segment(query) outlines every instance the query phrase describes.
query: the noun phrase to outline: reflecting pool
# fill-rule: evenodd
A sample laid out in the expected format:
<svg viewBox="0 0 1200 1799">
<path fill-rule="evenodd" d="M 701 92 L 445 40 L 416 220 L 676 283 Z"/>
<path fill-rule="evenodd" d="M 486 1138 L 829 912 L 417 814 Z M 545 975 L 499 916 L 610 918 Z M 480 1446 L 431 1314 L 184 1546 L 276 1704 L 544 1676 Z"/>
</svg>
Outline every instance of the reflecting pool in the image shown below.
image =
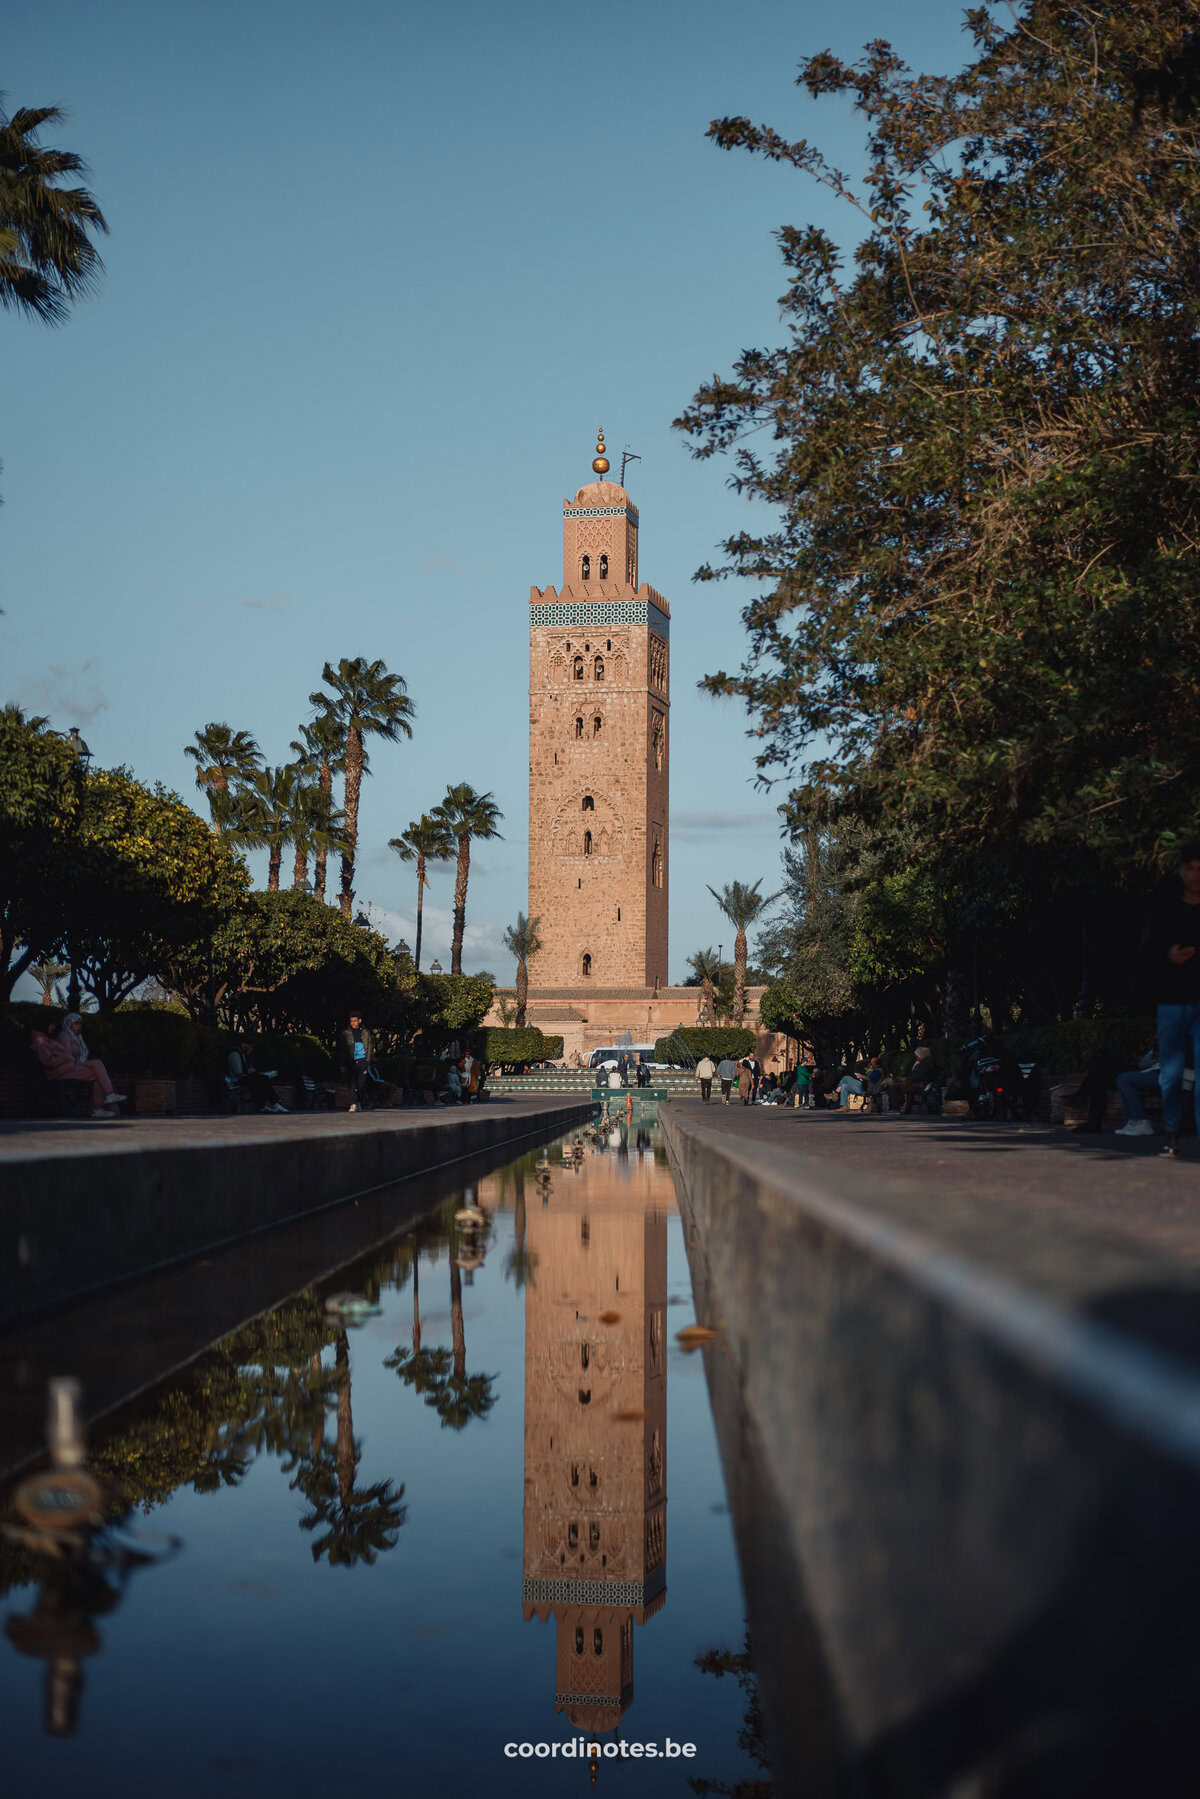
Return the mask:
<svg viewBox="0 0 1200 1799">
<path fill-rule="evenodd" d="M 686 1355 L 676 1336 L 694 1315 L 672 1179 L 655 1132 L 622 1121 L 528 1153 L 449 1199 L 394 1240 L 255 1320 L 91 1431 L 88 1465 L 106 1486 L 109 1522 L 88 1562 L 51 1562 L 10 1538 L 0 1543 L 0 1708 L 6 1793 L 46 1795 L 323 1794 L 346 1785 L 421 1796 L 614 1789 L 644 1795 L 767 1791 L 739 1580 L 700 1355 Z M 270 1256 L 269 1238 L 237 1253 Z"/>
</svg>

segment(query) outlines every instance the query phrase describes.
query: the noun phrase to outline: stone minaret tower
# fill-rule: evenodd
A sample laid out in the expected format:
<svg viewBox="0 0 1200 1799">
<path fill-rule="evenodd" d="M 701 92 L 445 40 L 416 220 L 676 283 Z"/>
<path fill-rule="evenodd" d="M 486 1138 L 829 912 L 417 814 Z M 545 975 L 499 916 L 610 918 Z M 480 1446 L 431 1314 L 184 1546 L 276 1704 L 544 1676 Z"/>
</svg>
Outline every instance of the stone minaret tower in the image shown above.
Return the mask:
<svg viewBox="0 0 1200 1799">
<path fill-rule="evenodd" d="M 542 946 L 531 968 L 535 988 L 654 988 L 667 985 L 668 831 L 669 606 L 653 588 L 638 581 L 638 512 L 623 487 L 604 478 L 610 469 L 601 432 L 592 468 L 597 477 L 564 503 L 564 566 L 562 590 L 531 588 L 529 913 L 538 918 Z"/>
</svg>

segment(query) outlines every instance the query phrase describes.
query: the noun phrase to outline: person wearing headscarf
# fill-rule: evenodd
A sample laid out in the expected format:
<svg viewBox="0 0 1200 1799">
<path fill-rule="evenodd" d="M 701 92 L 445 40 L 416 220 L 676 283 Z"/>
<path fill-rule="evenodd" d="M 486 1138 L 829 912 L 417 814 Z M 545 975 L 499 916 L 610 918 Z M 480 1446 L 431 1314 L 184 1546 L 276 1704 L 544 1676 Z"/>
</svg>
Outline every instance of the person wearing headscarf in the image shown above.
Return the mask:
<svg viewBox="0 0 1200 1799">
<path fill-rule="evenodd" d="M 103 1063 L 90 1055 L 82 1033 L 82 1019 L 79 1013 L 71 1012 L 66 1015 L 57 1037 L 49 1038 L 39 1031 L 34 1031 L 34 1049 L 48 1079 L 91 1082 L 92 1118 L 113 1119 L 117 1117 L 116 1108 L 126 1096 L 114 1092 L 112 1082 Z"/>
</svg>

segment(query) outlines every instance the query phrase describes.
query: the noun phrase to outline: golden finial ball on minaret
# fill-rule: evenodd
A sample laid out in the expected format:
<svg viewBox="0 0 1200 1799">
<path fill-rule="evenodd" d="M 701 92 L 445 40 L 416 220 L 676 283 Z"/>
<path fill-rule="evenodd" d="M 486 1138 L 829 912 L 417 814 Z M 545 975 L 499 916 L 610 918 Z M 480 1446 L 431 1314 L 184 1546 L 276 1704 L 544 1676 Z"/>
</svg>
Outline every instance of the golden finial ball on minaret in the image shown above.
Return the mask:
<svg viewBox="0 0 1200 1799">
<path fill-rule="evenodd" d="M 598 432 L 598 439 L 596 449 L 597 453 L 592 465 L 592 469 L 597 475 L 602 477 L 608 473 L 610 466 L 605 453 L 605 447 L 604 434 L 602 428 Z"/>
</svg>

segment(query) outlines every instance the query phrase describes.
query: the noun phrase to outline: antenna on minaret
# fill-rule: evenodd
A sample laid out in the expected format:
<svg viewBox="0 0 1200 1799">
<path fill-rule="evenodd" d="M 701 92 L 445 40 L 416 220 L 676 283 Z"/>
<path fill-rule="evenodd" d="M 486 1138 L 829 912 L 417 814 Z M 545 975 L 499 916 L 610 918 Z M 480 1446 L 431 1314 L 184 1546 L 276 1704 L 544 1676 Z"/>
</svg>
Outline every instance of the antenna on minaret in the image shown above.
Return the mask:
<svg viewBox="0 0 1200 1799">
<path fill-rule="evenodd" d="M 619 485 L 624 487 L 626 467 L 629 461 L 642 459 L 639 454 L 629 451 L 627 447 L 623 450 L 622 456 L 621 469 Z"/>
</svg>

